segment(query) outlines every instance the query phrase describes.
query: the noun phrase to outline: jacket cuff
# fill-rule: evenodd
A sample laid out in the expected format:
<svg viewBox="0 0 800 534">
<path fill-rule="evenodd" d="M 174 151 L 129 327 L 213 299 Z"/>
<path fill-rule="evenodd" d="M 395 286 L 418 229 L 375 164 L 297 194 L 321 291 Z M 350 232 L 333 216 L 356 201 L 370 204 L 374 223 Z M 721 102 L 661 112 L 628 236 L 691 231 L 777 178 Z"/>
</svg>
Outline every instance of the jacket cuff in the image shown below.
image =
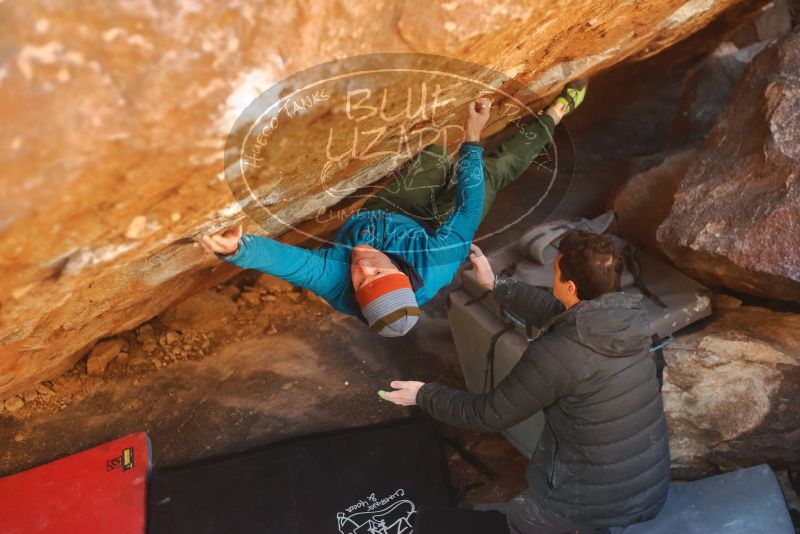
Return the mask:
<svg viewBox="0 0 800 534">
<path fill-rule="evenodd" d="M 417 405 L 426 413 L 431 414 L 433 397 L 437 389 L 439 388 L 439 384 L 431 382 L 424 384 L 418 391 L 416 398 Z"/>
<path fill-rule="evenodd" d="M 493 290 L 494 295 L 502 298 L 508 296 L 513 289 L 516 284 L 516 280 L 503 276 L 498 275 L 496 278 L 495 283 Z"/>
<path fill-rule="evenodd" d="M 470 149 L 467 147 L 474 147 L 470 150 L 474 150 L 477 149 L 481 151 L 482 152 L 484 148 L 484 146 L 483 142 L 466 141 L 461 144 L 462 149 L 463 148 L 468 148 L 469 151 Z"/>
<path fill-rule="evenodd" d="M 235 265 L 239 265 L 236 263 L 243 260 L 246 255 L 246 244 L 250 237 L 249 235 L 243 235 L 240 239 L 238 248 L 236 252 L 230 255 L 215 254 L 220 259 L 226 261 Z"/>
</svg>

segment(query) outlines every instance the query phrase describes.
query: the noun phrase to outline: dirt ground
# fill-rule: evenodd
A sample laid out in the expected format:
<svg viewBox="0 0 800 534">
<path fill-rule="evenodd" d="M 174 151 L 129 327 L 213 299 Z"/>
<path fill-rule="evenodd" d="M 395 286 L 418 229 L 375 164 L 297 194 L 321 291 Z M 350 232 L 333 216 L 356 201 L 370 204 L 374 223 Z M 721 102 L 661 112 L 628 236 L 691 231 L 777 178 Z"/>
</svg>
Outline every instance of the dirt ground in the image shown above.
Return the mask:
<svg viewBox="0 0 800 534">
<path fill-rule="evenodd" d="M 170 345 L 158 346 L 141 361 L 142 344 L 133 331 L 123 337 L 128 344 L 127 366 L 118 357 L 100 377 L 87 375 L 85 359 L 68 374 L 45 386 L 51 391 L 40 395 L 13 414 L 3 413 L 0 418 L 3 439 L 0 445 L 0 474 L 13 473 L 132 432 L 146 430 L 152 441 L 155 468 L 241 451 L 291 437 L 413 416 L 415 409 L 401 408 L 380 400 L 376 393 L 394 379 L 434 380 L 463 387 L 452 341 L 440 301 L 426 307 L 423 328 L 416 328 L 411 335 L 398 339 L 385 339 L 366 334 L 358 320 L 338 314 L 316 298 L 297 290 L 272 292 L 254 283 L 258 274 L 246 272 L 215 291 L 230 297 L 245 288 L 261 297 L 254 305 L 238 295 L 239 311 L 227 321 L 208 329 L 201 323 L 183 333 L 166 329 L 157 318 L 150 322 L 157 339 L 171 331 L 173 347 L 188 347 L 187 339 L 210 339 L 203 354 L 196 351 L 172 360 Z M 524 487 L 523 470 L 526 460 L 497 435 L 480 435 L 442 427 L 457 494 L 462 504 L 506 499 Z"/>
</svg>

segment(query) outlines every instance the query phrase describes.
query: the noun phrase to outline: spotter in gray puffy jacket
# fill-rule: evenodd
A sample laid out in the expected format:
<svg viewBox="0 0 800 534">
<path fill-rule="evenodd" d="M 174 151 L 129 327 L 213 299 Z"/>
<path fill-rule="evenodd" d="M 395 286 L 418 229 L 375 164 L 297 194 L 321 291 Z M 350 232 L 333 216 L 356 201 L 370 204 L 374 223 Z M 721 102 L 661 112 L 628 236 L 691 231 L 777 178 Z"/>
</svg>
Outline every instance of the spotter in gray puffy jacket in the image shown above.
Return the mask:
<svg viewBox="0 0 800 534">
<path fill-rule="evenodd" d="M 580 527 L 624 526 L 654 518 L 665 502 L 670 479 L 667 428 L 654 362 L 648 351 L 650 346 L 647 317 L 639 297 L 613 292 L 579 303 L 568 310 L 548 292 L 514 280 L 499 278 L 492 293 L 510 311 L 534 325 L 546 325 L 509 374 L 494 389 L 483 395 L 470 394 L 433 383 L 424 384 L 417 396 L 417 405 L 435 418 L 446 423 L 478 431 L 504 430 L 543 410 L 547 424 L 527 470 L 528 490 L 513 499 L 505 510 L 513 532 L 541 532 L 541 526 L 564 532 Z"/>
</svg>

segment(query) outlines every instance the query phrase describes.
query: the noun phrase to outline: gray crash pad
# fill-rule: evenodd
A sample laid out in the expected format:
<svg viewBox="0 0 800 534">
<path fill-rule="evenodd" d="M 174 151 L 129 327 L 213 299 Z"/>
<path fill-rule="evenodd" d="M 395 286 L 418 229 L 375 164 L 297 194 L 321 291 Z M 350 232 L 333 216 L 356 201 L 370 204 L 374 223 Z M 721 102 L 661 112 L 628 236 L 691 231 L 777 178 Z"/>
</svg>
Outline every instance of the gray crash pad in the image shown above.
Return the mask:
<svg viewBox="0 0 800 534">
<path fill-rule="evenodd" d="M 673 483 L 670 487 L 667 501 L 658 516 L 653 520 L 624 528 L 611 529 L 612 534 L 795 534 L 783 494 L 773 471 L 766 464 L 752 467 L 688 483 Z"/>
<path fill-rule="evenodd" d="M 487 352 L 491 343 L 491 337 L 497 332 L 503 329 L 504 325 L 488 307 L 469 303 L 474 298 L 465 291 L 451 292 L 448 298 L 448 318 L 462 370 L 468 390 L 474 393 L 479 393 L 483 391 Z M 517 331 L 511 331 L 499 337 L 495 345 L 494 358 L 494 370 L 497 381 L 508 374 L 511 369 L 519 360 L 527 347 L 527 339 L 524 334 Z M 535 448 L 544 425 L 544 415 L 540 412 L 502 433 L 525 456 L 531 456 Z"/>
<path fill-rule="evenodd" d="M 609 529 L 610 534 L 795 534 L 781 489 L 773 472 L 767 465 L 760 465 L 688 483 L 675 482 L 671 485 L 666 503 L 656 519 L 627 527 Z M 460 509 L 430 508 L 419 511 L 415 528 L 419 534 L 509 533 L 502 514 Z"/>
</svg>

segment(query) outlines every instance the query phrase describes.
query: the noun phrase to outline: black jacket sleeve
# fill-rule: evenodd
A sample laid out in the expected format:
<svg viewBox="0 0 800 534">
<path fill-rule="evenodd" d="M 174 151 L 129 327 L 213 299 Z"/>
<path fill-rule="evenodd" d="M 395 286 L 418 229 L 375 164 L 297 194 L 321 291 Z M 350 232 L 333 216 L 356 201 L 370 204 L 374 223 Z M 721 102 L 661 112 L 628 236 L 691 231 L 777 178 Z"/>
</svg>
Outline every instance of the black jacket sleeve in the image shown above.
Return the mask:
<svg viewBox="0 0 800 534">
<path fill-rule="evenodd" d="M 565 311 L 565 307 L 549 292 L 542 289 L 511 278 L 497 277 L 493 294 L 496 300 L 515 315 L 535 326 L 541 328 L 553 317 Z"/>
<path fill-rule="evenodd" d="M 563 349 L 564 339 L 547 335 L 539 340 L 531 343 L 521 359 L 504 379 L 490 392 L 483 394 L 471 394 L 434 383 L 427 383 L 419 390 L 416 400 L 421 409 L 436 419 L 445 423 L 477 431 L 497 431 L 511 427 L 554 403 L 557 399 L 569 393 L 577 382 L 571 371 L 558 361 L 557 356 Z"/>
</svg>

